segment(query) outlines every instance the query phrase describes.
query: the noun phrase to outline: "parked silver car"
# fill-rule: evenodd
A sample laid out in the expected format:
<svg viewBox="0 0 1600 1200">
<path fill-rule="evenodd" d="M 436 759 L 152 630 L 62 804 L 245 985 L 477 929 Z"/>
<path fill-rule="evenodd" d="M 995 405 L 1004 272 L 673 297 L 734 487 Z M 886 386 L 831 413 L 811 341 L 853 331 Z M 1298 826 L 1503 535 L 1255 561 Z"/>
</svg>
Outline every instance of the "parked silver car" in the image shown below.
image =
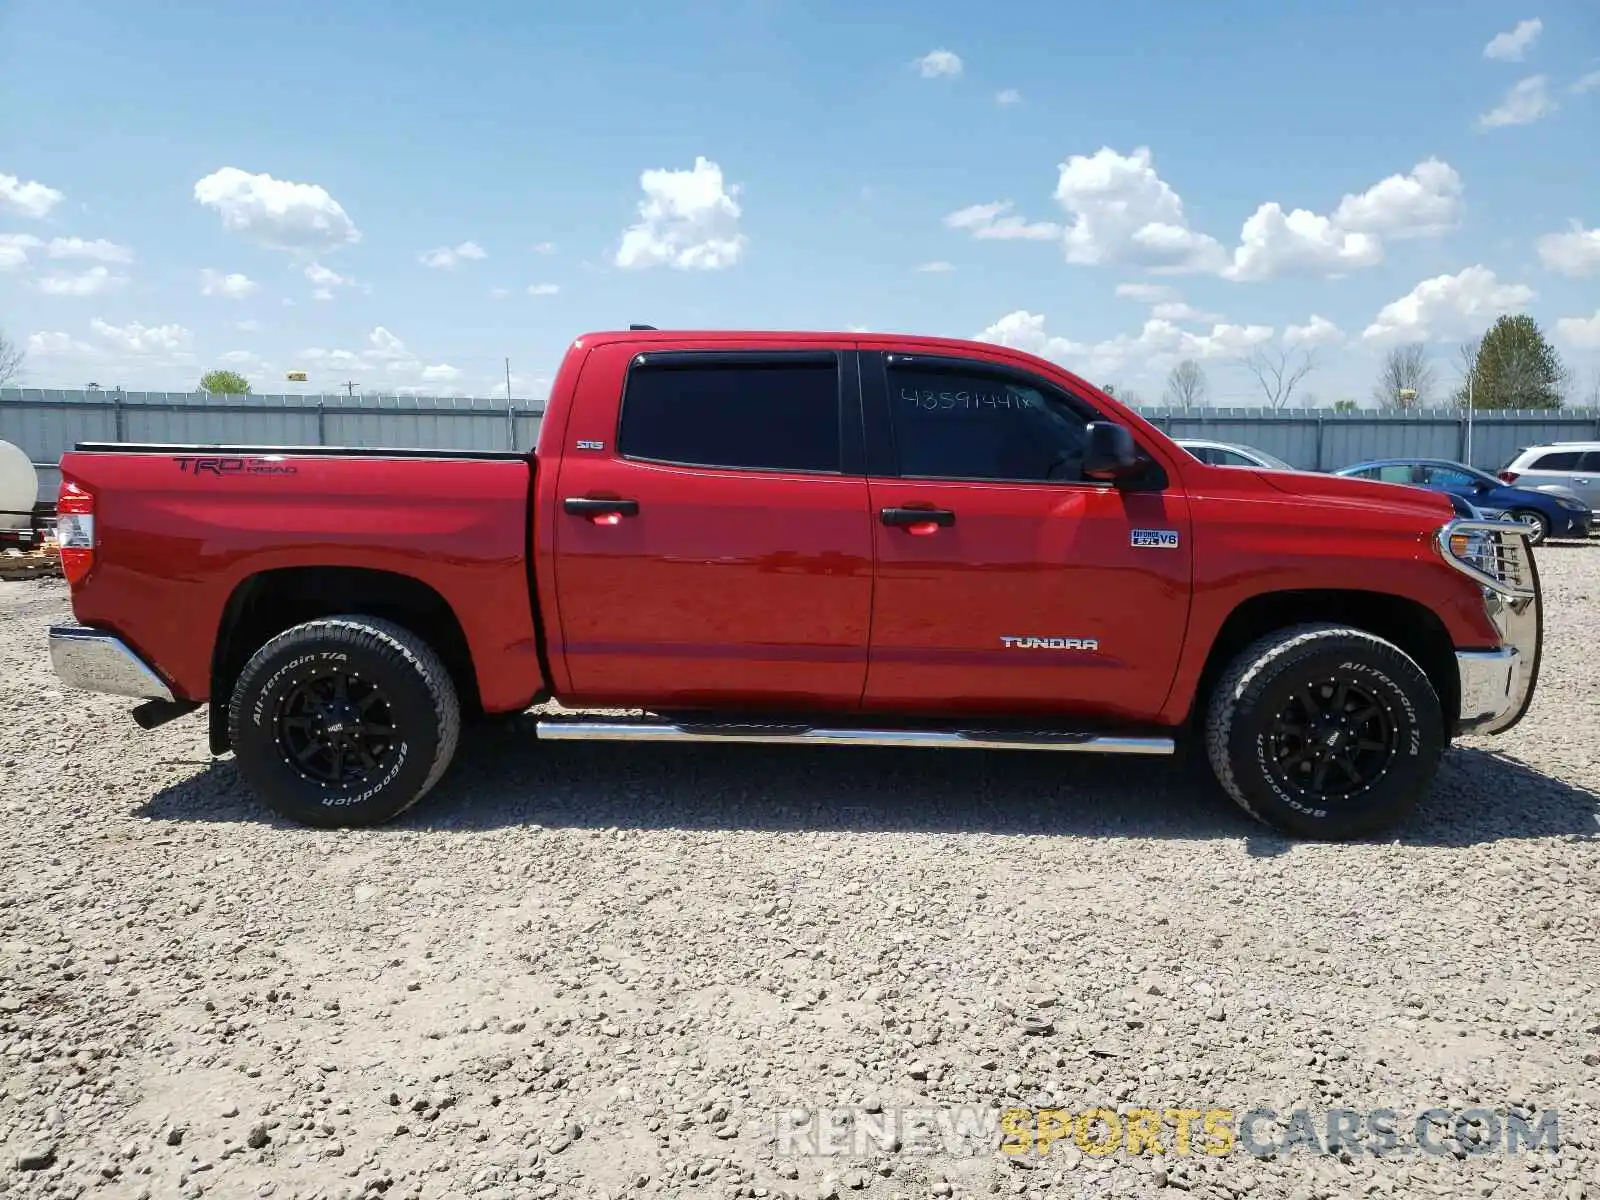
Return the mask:
<svg viewBox="0 0 1600 1200">
<path fill-rule="evenodd" d="M 1201 461 L 1211 465 L 1232 466 L 1276 470 L 1296 470 L 1293 466 L 1268 453 L 1247 445 L 1205 439 L 1179 438 L 1176 443 Z"/>
<path fill-rule="evenodd" d="M 1498 473 L 1500 479 L 1515 486 L 1560 494 L 1566 492 L 1575 495 L 1600 521 L 1600 440 L 1549 443 L 1518 449 Z"/>
</svg>

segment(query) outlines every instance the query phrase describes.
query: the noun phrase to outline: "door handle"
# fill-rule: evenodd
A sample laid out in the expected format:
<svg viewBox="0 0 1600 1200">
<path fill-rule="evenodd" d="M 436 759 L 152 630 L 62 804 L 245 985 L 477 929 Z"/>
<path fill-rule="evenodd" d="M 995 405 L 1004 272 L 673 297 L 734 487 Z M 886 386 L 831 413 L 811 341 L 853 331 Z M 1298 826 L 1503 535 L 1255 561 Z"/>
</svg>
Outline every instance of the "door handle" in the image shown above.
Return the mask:
<svg viewBox="0 0 1600 1200">
<path fill-rule="evenodd" d="M 581 497 L 567 497 L 562 504 L 568 514 L 584 516 L 596 525 L 615 525 L 625 516 L 636 516 L 640 506 L 636 499 L 624 499 Z"/>
<path fill-rule="evenodd" d="M 924 536 L 935 532 L 937 528 L 954 526 L 956 514 L 947 509 L 904 507 L 886 507 L 880 510 L 880 519 L 885 526 L 905 528 L 909 533 Z"/>
</svg>

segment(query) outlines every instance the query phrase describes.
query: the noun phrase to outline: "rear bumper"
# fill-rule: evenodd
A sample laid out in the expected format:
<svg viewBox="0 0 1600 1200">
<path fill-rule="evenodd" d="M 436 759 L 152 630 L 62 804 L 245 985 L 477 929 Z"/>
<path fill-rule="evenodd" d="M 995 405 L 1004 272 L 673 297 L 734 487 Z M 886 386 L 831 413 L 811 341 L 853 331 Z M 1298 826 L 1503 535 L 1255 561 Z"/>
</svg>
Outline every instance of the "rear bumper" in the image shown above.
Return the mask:
<svg viewBox="0 0 1600 1200">
<path fill-rule="evenodd" d="M 135 698 L 171 701 L 175 698 L 170 688 L 157 672 L 119 638 L 103 630 L 79 626 L 55 626 L 50 628 L 48 636 L 52 666 L 57 677 L 68 687 Z"/>
</svg>

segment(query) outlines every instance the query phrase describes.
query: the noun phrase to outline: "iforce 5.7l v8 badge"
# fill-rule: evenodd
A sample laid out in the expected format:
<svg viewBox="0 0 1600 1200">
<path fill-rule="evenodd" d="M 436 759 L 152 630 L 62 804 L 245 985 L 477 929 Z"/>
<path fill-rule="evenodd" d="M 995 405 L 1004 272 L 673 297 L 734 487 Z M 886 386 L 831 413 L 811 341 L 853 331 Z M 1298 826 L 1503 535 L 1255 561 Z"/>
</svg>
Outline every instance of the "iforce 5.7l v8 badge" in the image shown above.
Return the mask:
<svg viewBox="0 0 1600 1200">
<path fill-rule="evenodd" d="M 1152 548 L 1175 549 L 1179 544 L 1179 533 L 1175 530 L 1151 529 L 1132 529 L 1131 534 L 1131 546 L 1135 548 Z"/>
</svg>

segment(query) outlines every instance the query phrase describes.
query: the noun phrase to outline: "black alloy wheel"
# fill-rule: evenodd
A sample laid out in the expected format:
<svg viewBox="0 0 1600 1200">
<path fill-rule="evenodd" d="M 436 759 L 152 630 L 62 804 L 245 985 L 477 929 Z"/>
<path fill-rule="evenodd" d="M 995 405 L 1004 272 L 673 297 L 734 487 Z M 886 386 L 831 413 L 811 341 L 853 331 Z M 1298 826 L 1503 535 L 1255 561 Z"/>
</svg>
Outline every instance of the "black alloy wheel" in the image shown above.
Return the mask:
<svg viewBox="0 0 1600 1200">
<path fill-rule="evenodd" d="M 1304 799 L 1328 804 L 1366 793 L 1380 782 L 1392 765 L 1398 744 L 1395 724 L 1383 700 L 1355 679 L 1331 676 L 1324 680 L 1310 682 L 1295 692 L 1269 725 L 1274 749 L 1268 763 L 1276 779 Z"/>
<path fill-rule="evenodd" d="M 279 701 L 276 719 L 278 743 L 288 765 L 309 781 L 341 789 L 361 784 L 376 772 L 395 750 L 397 732 L 388 700 L 377 683 L 352 671 L 331 671 L 301 680 Z"/>
</svg>

